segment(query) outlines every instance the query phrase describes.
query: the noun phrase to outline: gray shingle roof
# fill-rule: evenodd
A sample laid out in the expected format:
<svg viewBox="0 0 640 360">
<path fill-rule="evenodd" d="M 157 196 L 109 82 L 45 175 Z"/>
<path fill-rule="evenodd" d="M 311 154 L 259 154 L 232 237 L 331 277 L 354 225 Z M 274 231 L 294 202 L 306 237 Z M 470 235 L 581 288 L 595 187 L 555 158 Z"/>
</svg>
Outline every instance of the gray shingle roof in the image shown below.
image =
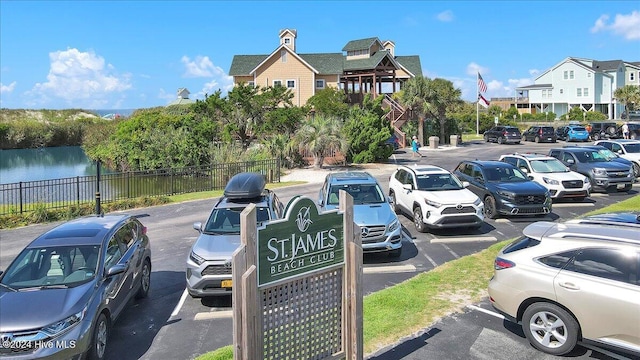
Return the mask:
<svg viewBox="0 0 640 360">
<path fill-rule="evenodd" d="M 413 74 L 417 77 L 422 75 L 422 71 L 420 59 L 419 55 L 413 55 L 411 56 L 396 56 L 395 60 Z"/>
<path fill-rule="evenodd" d="M 379 51 L 368 58 L 350 60 L 346 60 L 346 56 L 344 59 L 344 63 L 343 68 L 345 71 L 362 70 L 367 69 L 371 69 L 378 65 L 382 59 L 390 54 L 386 51 Z"/>
<path fill-rule="evenodd" d="M 259 64 L 266 59 L 270 55 L 235 55 L 232 62 L 229 72 L 229 76 L 237 76 L 250 75 L 250 72 Z"/>
<path fill-rule="evenodd" d="M 618 60 L 600 61 L 594 60 L 593 62 L 592 69 L 596 71 L 598 71 L 617 70 L 622 64 L 622 60 Z"/>
<path fill-rule="evenodd" d="M 343 68 L 343 60 L 344 56 L 340 53 L 318 53 L 314 54 L 298 54 L 302 59 L 308 63 L 321 74 L 342 74 Z"/>
<path fill-rule="evenodd" d="M 343 47 L 342 51 L 351 51 L 358 50 L 369 49 L 372 44 L 376 41 L 380 41 L 377 37 L 373 37 L 371 38 L 367 38 L 358 40 L 354 40 L 350 41 Z"/>
<path fill-rule="evenodd" d="M 516 89 L 520 90 L 537 89 L 547 88 L 551 88 L 553 87 L 552 84 L 535 84 L 531 85 L 518 87 Z"/>
</svg>

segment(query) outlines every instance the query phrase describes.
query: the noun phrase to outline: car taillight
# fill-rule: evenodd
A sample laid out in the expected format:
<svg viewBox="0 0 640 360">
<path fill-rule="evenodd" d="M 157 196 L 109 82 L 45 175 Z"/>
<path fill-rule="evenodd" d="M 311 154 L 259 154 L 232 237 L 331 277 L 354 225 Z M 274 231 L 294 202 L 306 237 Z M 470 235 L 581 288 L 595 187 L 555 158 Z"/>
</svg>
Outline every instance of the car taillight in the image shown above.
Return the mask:
<svg viewBox="0 0 640 360">
<path fill-rule="evenodd" d="M 142 234 L 145 235 L 147 234 L 147 228 L 148 227 L 144 226 L 142 228 Z"/>
<path fill-rule="evenodd" d="M 508 131 L 505 130 L 503 133 L 503 136 L 507 136 L 508 135 Z"/>
<path fill-rule="evenodd" d="M 500 270 L 515 267 L 515 263 L 512 262 L 508 260 L 497 257 L 494 262 L 494 269 L 496 270 Z"/>
</svg>

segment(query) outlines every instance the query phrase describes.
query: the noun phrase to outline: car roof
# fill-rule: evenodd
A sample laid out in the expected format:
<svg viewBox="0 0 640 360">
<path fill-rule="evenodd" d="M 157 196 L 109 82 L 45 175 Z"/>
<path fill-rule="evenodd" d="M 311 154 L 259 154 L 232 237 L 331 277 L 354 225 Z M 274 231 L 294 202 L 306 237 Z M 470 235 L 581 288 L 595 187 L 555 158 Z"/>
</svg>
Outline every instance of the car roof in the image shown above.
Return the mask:
<svg viewBox="0 0 640 360">
<path fill-rule="evenodd" d="M 599 140 L 595 143 L 606 142 L 610 142 L 622 144 L 633 144 L 640 143 L 640 140 L 626 139 L 608 139 L 604 140 Z"/>
<path fill-rule="evenodd" d="M 598 145 L 585 145 L 581 146 L 575 145 L 567 145 L 560 149 L 558 148 L 550 149 L 550 151 L 555 150 L 562 150 L 566 152 L 576 152 L 588 150 L 592 150 L 594 151 L 606 149 L 605 147 Z"/>
<path fill-rule="evenodd" d="M 377 181 L 370 173 L 363 171 L 346 171 L 342 172 L 337 172 L 329 173 L 327 176 L 328 181 L 333 184 L 339 183 L 343 183 L 347 184 L 352 183 L 377 183 Z"/>
<path fill-rule="evenodd" d="M 415 165 L 411 167 L 407 166 L 401 166 L 397 169 L 403 169 L 414 172 L 414 173 L 419 174 L 447 174 L 451 173 L 447 170 L 437 166 L 433 165 L 421 165 L 415 164 Z"/>
<path fill-rule="evenodd" d="M 500 161 L 496 160 L 471 160 L 467 161 L 463 161 L 463 163 L 468 163 L 475 164 L 481 167 L 512 167 L 513 165 Z"/>
<path fill-rule="evenodd" d="M 552 157 L 544 154 L 530 153 L 526 153 L 522 154 L 518 153 L 513 153 L 515 154 L 506 154 L 501 156 L 501 158 L 508 156 L 520 157 L 529 160 L 539 160 L 546 159 L 544 160 L 553 159 L 555 160 L 556 159 Z"/>
<path fill-rule="evenodd" d="M 615 212 L 611 213 L 599 214 L 587 216 L 583 218 L 579 218 L 568 221 L 570 223 L 575 223 L 598 224 L 605 226 L 608 225 L 619 225 L 635 227 L 640 230 L 640 211 L 631 211 L 629 212 Z"/>
<path fill-rule="evenodd" d="M 248 199 L 252 199 L 261 196 L 265 188 L 266 182 L 265 178 L 261 173 L 243 172 L 235 175 L 229 180 L 224 190 L 224 196 L 229 199 L 237 200 Z"/>
<path fill-rule="evenodd" d="M 29 244 L 28 247 L 62 246 L 69 245 L 96 245 L 101 244 L 104 239 L 115 227 L 124 222 L 133 216 L 126 214 L 110 214 L 112 215 L 88 216 L 68 221 L 42 234 Z"/>
<path fill-rule="evenodd" d="M 640 245 L 640 239 L 637 238 L 637 228 L 631 226 L 611 224 L 607 227 L 600 223 L 583 223 L 567 222 L 561 223 L 542 221 L 538 221 L 527 226 L 523 231 L 523 235 L 536 239 L 547 239 L 568 240 L 573 239 L 597 242 L 609 242 L 624 243 Z"/>
</svg>

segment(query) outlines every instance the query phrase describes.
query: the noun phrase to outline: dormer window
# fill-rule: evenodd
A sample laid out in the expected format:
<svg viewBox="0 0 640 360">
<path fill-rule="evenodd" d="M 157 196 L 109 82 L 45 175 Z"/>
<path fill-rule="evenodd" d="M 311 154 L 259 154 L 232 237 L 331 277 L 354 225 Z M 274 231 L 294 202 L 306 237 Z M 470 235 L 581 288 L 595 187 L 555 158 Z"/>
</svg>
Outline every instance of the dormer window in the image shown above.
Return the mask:
<svg viewBox="0 0 640 360">
<path fill-rule="evenodd" d="M 284 38 L 284 44 L 289 45 L 291 42 L 291 38 Z"/>
</svg>

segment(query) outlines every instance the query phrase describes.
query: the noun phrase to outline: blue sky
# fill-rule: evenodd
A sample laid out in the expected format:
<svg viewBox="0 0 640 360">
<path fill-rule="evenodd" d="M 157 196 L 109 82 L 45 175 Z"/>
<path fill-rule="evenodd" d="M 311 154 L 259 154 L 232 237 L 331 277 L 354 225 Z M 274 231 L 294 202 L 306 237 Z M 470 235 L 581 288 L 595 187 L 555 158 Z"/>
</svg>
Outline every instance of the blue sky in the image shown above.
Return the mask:
<svg viewBox="0 0 640 360">
<path fill-rule="evenodd" d="M 163 106 L 175 99 L 178 87 L 190 89 L 192 99 L 201 99 L 219 89 L 226 93 L 232 85 L 232 79 L 227 75 L 234 55 L 269 54 L 278 47 L 278 31 L 284 28 L 297 29 L 296 50 L 300 53 L 339 52 L 348 41 L 371 37 L 395 41 L 397 55 L 420 55 L 424 76 L 449 79 L 461 90 L 465 100 L 476 100 L 476 71 L 481 73 L 488 87 L 485 97 L 513 96 L 515 86 L 531 85 L 538 75 L 568 57 L 610 60 L 640 61 L 640 2 L 635 1 L 244 1 L 25 1 L 1 0 L 0 8 L 0 107 L 7 108 L 49 109 L 81 108 L 86 109 L 124 109 Z"/>
</svg>

